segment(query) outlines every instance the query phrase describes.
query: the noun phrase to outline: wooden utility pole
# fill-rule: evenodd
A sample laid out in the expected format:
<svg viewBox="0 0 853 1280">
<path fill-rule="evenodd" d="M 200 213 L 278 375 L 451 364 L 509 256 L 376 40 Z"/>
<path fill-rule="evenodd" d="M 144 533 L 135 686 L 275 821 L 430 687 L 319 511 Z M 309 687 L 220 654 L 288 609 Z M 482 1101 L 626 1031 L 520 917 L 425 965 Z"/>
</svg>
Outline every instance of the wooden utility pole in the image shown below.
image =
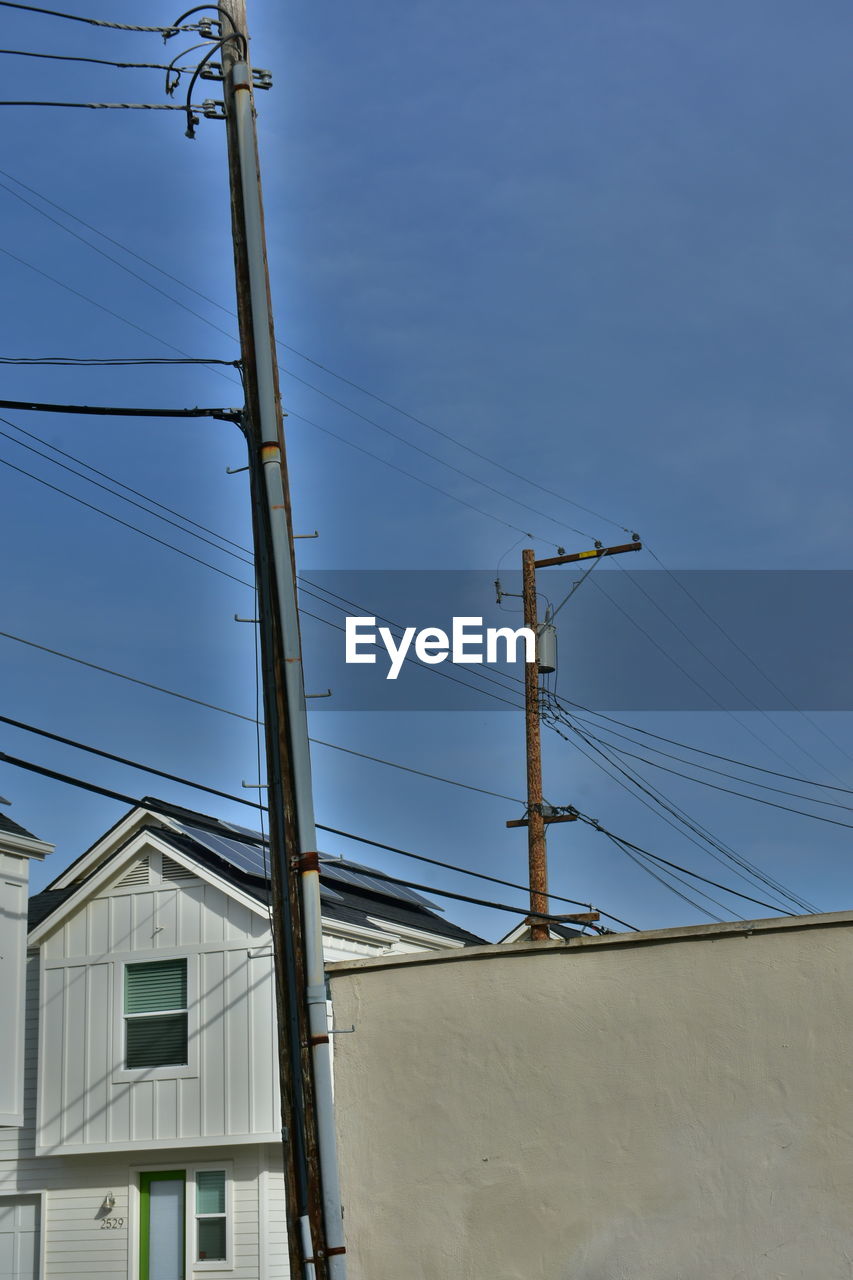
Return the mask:
<svg viewBox="0 0 853 1280">
<path fill-rule="evenodd" d="M 545 815 L 543 811 L 541 737 L 539 697 L 539 660 L 538 656 L 539 628 L 537 614 L 536 569 L 642 550 L 642 544 L 635 534 L 632 543 L 606 548 L 600 546 L 588 551 L 563 555 L 536 561 L 534 549 L 524 549 L 522 553 L 522 592 L 525 627 L 529 628 L 537 639 L 537 650 L 534 662 L 525 663 L 525 726 L 527 793 L 527 811 L 524 819 L 507 822 L 508 827 L 527 826 L 530 897 L 530 915 L 529 920 L 531 940 L 537 941 L 549 939 L 549 923 L 541 916 L 548 914 L 546 825 L 575 820 L 575 814 Z M 587 921 L 589 916 L 560 916 L 564 920 Z"/>
<path fill-rule="evenodd" d="M 311 1280 L 345 1280 L 346 1269 L 332 1105 L 316 842 L 296 594 L 291 514 L 264 228 L 245 0 L 220 0 L 221 51 L 238 313 L 246 410 L 244 426 L 248 444 L 260 617 L 270 825 L 270 859 L 289 1260 L 291 1276 Z"/>
<path fill-rule="evenodd" d="M 541 915 L 548 912 L 546 839 L 543 811 L 541 746 L 539 700 L 539 663 L 537 654 L 534 661 L 525 664 L 525 728 L 526 750 L 528 851 L 531 912 Z M 534 550 L 527 547 L 522 553 L 522 587 L 524 624 L 538 638 L 538 629 Z M 530 921 L 531 939 L 535 941 L 549 939 L 548 922 L 531 914 Z"/>
</svg>

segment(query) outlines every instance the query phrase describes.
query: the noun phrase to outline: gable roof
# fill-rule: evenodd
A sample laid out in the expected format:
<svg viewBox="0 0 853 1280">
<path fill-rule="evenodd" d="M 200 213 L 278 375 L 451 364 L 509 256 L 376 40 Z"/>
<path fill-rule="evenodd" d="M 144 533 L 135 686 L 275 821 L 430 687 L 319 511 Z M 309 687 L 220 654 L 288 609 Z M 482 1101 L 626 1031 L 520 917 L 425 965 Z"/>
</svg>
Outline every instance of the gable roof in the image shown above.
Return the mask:
<svg viewBox="0 0 853 1280">
<path fill-rule="evenodd" d="M 40 839 L 4 813 L 0 813 L 0 849 L 4 853 L 41 860 L 47 855 L 53 852 L 54 846 Z"/>
<path fill-rule="evenodd" d="M 44 920 L 68 898 L 75 890 L 75 886 L 68 886 L 67 888 L 55 890 L 46 890 L 30 897 L 28 903 L 28 931 L 33 929 Z"/>
<path fill-rule="evenodd" d="M 257 831 L 148 796 L 134 813 L 143 821 L 133 824 L 133 841 L 146 831 L 165 845 L 263 905 L 269 904 L 268 843 Z M 355 926 L 373 931 L 384 926 L 432 936 L 455 946 L 478 945 L 484 940 L 443 918 L 442 910 L 426 898 L 403 886 L 378 878 L 372 868 L 344 859 L 320 854 L 321 909 L 324 923 Z M 50 887 L 30 900 L 30 929 L 39 926 L 130 842 L 124 840 L 93 865 L 81 865 L 81 877 L 68 884 L 68 869 L 59 879 L 60 887 Z"/>
<path fill-rule="evenodd" d="M 27 837 L 33 839 L 38 839 L 34 835 L 8 817 L 4 814 L 0 812 L 0 832 L 6 832 L 13 834 Z"/>
</svg>

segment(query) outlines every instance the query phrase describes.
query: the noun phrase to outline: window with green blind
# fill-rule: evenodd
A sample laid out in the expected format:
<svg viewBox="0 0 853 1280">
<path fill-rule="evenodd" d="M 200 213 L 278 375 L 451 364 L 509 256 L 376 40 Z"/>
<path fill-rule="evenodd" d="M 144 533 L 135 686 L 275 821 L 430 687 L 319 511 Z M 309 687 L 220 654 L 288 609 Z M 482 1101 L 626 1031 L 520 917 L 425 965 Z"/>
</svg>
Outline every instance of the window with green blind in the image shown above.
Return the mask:
<svg viewBox="0 0 853 1280">
<path fill-rule="evenodd" d="M 127 1069 L 153 1068 L 188 1064 L 187 963 L 185 958 L 125 965 L 124 1006 L 125 1032 L 125 1065 Z"/>
<path fill-rule="evenodd" d="M 227 1248 L 225 1170 L 198 1170 L 195 1175 L 196 1199 L 196 1249 L 198 1262 L 226 1261 Z"/>
</svg>

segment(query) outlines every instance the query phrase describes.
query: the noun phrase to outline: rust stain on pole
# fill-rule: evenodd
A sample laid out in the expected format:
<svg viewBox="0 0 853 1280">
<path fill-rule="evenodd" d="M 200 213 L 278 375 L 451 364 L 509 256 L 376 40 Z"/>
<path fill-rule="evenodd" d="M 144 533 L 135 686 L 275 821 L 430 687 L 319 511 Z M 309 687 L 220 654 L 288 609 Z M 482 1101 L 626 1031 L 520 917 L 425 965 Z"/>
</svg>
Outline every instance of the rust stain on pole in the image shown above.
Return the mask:
<svg viewBox="0 0 853 1280">
<path fill-rule="evenodd" d="M 531 912 L 548 913 L 547 884 L 547 863 L 544 822 L 542 812 L 542 771 L 539 708 L 539 666 L 537 661 L 525 664 L 525 723 L 526 739 L 529 879 Z M 534 550 L 529 548 L 522 551 L 522 588 L 525 626 L 537 632 L 537 611 Z M 548 922 L 531 917 L 531 940 L 547 940 L 549 936 Z"/>
</svg>

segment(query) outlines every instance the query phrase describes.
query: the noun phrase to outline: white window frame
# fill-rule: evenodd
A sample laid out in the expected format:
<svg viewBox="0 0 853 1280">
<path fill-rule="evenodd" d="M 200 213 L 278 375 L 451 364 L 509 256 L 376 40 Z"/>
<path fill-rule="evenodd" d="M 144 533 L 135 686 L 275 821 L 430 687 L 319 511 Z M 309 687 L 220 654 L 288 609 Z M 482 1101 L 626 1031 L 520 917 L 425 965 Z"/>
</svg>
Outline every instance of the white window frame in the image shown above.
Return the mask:
<svg viewBox="0 0 853 1280">
<path fill-rule="evenodd" d="M 114 964 L 114 1057 L 113 1083 L 119 1083 L 147 1080 L 193 1078 L 198 1076 L 198 956 L 181 951 L 164 949 L 149 957 L 142 957 L 138 954 L 117 960 Z M 126 966 L 179 959 L 186 961 L 187 988 L 187 1063 L 145 1068 L 126 1068 L 126 1042 L 124 998 L 125 988 L 125 970 Z M 160 1017 L 168 1011 L 159 1011 Z"/>
<path fill-rule="evenodd" d="M 187 1267 L 193 1271 L 230 1271 L 234 1269 L 233 1243 L 234 1235 L 233 1208 L 233 1189 L 232 1162 L 220 1160 L 195 1164 L 187 1170 L 187 1236 L 188 1252 Z M 225 1179 L 225 1250 L 226 1256 L 224 1260 L 197 1261 L 198 1249 L 198 1216 L 196 1210 L 196 1176 L 198 1172 L 224 1171 Z"/>
<path fill-rule="evenodd" d="M 154 1172 L 183 1171 L 185 1176 L 185 1276 L 191 1280 L 194 1272 L 225 1272 L 235 1270 L 234 1245 L 233 1159 L 220 1159 L 211 1162 L 162 1161 L 131 1166 L 128 1207 L 128 1280 L 139 1280 L 139 1243 L 141 1224 L 140 1193 L 140 1174 Z M 196 1262 L 197 1234 L 195 1209 L 196 1199 L 196 1176 L 197 1171 L 225 1171 L 226 1261 Z"/>
</svg>

